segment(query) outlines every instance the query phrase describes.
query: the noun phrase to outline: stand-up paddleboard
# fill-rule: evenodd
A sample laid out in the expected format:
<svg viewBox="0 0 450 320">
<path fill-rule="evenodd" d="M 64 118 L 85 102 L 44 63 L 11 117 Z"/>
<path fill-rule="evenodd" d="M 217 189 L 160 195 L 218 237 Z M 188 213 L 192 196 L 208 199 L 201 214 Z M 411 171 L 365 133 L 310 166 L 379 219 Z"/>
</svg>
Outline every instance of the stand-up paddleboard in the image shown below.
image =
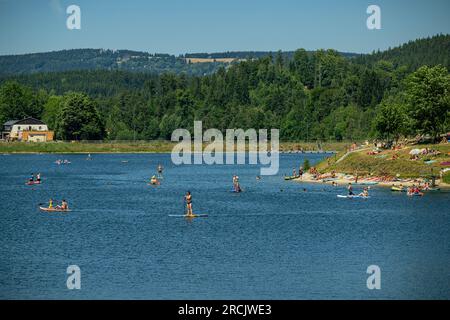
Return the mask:
<svg viewBox="0 0 450 320">
<path fill-rule="evenodd" d="M 204 217 L 208 217 L 208 214 L 199 214 L 189 215 L 183 214 L 185 215 L 169 215 L 169 217 L 180 217 L 191 218 Z"/>
<path fill-rule="evenodd" d="M 356 198 L 365 199 L 370 198 L 370 196 L 364 197 L 365 196 L 353 195 L 337 195 L 338 198 L 345 198 L 349 199 Z"/>
<path fill-rule="evenodd" d="M 38 208 L 42 211 L 49 212 L 71 212 L 71 210 L 70 209 L 64 210 L 63 209 L 51 208 L 40 207 Z"/>
</svg>

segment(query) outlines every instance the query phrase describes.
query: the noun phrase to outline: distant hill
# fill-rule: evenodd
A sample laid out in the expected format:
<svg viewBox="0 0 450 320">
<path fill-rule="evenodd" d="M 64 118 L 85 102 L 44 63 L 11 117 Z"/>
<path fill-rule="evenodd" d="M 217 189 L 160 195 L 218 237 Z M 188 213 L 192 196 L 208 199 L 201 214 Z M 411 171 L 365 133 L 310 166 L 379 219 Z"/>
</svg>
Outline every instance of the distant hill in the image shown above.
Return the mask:
<svg viewBox="0 0 450 320">
<path fill-rule="evenodd" d="M 191 65 L 187 64 L 183 58 L 167 54 L 154 54 L 143 52 L 124 50 L 82 49 L 72 49 L 52 52 L 15 55 L 0 56 L 0 74 L 4 75 L 37 73 L 42 72 L 60 72 L 76 70 L 112 70 L 143 72 L 158 74 L 171 72 L 176 73 L 185 73 L 191 75 L 202 75 L 212 73 L 225 64 L 219 62 L 204 64 L 199 64 Z"/>
<path fill-rule="evenodd" d="M 126 50 L 82 49 L 74 49 L 51 52 L 0 56 L 0 76 L 6 76 L 23 75 L 46 72 L 60 72 L 89 70 L 126 71 L 155 74 L 170 73 L 200 76 L 212 74 L 222 67 L 226 67 L 244 60 L 250 60 L 270 56 L 275 57 L 280 54 L 286 60 L 292 60 L 295 51 L 235 51 L 211 53 L 188 53 L 178 56 L 166 54 L 154 54 L 145 52 Z M 408 42 L 398 47 L 369 54 L 341 53 L 340 54 L 358 64 L 371 66 L 381 60 L 390 61 L 395 67 L 404 66 L 411 71 L 422 65 L 432 65 L 441 64 L 450 69 L 450 35 L 439 35 L 431 37 Z M 307 52 L 312 55 L 312 51 Z"/>
<path fill-rule="evenodd" d="M 414 70 L 423 65 L 427 65 L 431 66 L 439 64 L 443 65 L 450 69 L 450 35 L 441 35 L 410 41 L 397 47 L 388 49 L 389 50 L 375 52 L 369 55 L 362 55 L 354 59 L 358 63 L 371 65 L 381 60 L 389 61 L 393 63 L 394 67 L 405 66 L 411 71 Z"/>
<path fill-rule="evenodd" d="M 275 56 L 278 52 L 244 52 L 202 53 L 194 53 L 177 56 L 166 54 L 153 54 L 145 52 L 126 50 L 80 49 L 73 49 L 51 52 L 0 56 L 0 75 L 15 75 L 46 72 L 61 72 L 77 70 L 113 70 L 151 73 L 155 74 L 170 73 L 193 75 L 200 76 L 214 73 L 221 67 L 246 59 L 255 59 L 271 55 Z M 290 59 L 294 52 L 290 51 L 281 53 L 285 59 Z M 356 54 L 342 53 L 347 57 L 352 57 Z"/>
</svg>

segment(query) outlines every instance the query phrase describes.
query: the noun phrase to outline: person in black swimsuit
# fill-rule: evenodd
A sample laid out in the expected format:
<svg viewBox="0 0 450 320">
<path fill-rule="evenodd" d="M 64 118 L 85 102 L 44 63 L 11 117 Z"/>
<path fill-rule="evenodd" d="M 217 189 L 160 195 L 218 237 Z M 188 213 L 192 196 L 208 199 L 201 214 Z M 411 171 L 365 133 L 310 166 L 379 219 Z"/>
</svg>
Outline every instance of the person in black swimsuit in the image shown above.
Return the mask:
<svg viewBox="0 0 450 320">
<path fill-rule="evenodd" d="M 187 191 L 187 192 L 184 198 L 185 198 L 187 211 L 186 215 L 189 216 L 193 216 L 192 205 L 192 196 L 190 192 L 191 191 Z"/>
</svg>

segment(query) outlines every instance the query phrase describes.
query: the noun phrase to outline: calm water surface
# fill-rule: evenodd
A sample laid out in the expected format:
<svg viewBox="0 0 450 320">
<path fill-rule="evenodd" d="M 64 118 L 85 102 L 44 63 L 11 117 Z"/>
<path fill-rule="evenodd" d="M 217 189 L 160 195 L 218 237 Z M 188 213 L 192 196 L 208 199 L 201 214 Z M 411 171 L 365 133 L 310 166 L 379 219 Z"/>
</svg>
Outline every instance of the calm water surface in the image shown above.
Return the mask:
<svg viewBox="0 0 450 320">
<path fill-rule="evenodd" d="M 325 155 L 281 155 L 280 175 L 256 180 L 259 170 L 258 166 L 173 166 L 168 154 L 116 155 L 93 155 L 93 161 L 86 161 L 86 155 L 0 155 L 0 299 L 44 299 L 334 299 L 381 298 L 404 299 L 429 298 L 450 299 L 450 193 L 428 194 L 424 197 L 410 199 L 402 194 L 393 194 L 387 189 L 373 188 L 371 200 L 337 199 L 336 194 L 344 194 L 344 188 L 286 182 L 281 178 L 308 157 L 313 164 Z M 68 214 L 42 213 L 37 206 L 50 198 L 67 199 L 74 211 Z M 167 215 L 184 213 L 183 195 L 188 189 L 193 193 L 194 212 L 210 214 L 208 218 L 200 218 L 192 221 Z M 369 291 L 366 286 L 366 268 L 373 264 L 379 265 L 382 273 L 382 290 Z M 68 290 L 66 286 L 66 267 L 73 264 L 81 267 L 81 290 Z M 165 166 L 164 180 L 159 188 L 145 184 L 159 163 Z M 24 182 L 32 172 L 42 172 L 44 184 L 36 187 L 25 186 Z M 237 173 L 245 192 L 241 194 L 231 193 L 231 177 Z M 59 158 L 68 158 L 73 164 L 59 167 L 53 162 Z"/>
</svg>

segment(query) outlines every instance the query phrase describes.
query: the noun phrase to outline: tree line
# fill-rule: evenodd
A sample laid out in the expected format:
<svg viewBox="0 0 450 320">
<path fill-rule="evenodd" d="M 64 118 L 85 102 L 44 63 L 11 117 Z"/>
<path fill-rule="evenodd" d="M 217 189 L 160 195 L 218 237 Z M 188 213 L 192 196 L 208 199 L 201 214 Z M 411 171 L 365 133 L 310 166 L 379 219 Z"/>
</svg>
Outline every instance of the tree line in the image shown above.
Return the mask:
<svg viewBox="0 0 450 320">
<path fill-rule="evenodd" d="M 306 51 L 302 49 L 295 51 L 290 58 L 280 53 L 223 67 L 213 74 L 201 76 L 167 73 L 159 75 L 118 71 L 86 70 L 2 77 L 0 91 L 0 120 L 18 119 L 28 116 L 43 118 L 56 133 L 57 138 L 70 140 L 91 139 L 131 140 L 170 139 L 172 131 L 177 128 L 192 129 L 194 120 L 202 120 L 204 129 L 213 128 L 223 130 L 230 128 L 280 128 L 280 138 L 285 141 L 312 140 L 356 140 L 376 137 L 392 139 L 404 135 L 429 134 L 435 137 L 449 130 L 450 96 L 450 81 L 448 69 L 444 62 L 448 60 L 448 51 L 436 50 L 434 60 L 429 57 L 429 44 L 447 46 L 449 36 L 439 36 L 403 46 L 384 53 L 375 53 L 366 57 L 348 58 L 333 50 Z"/>
</svg>

